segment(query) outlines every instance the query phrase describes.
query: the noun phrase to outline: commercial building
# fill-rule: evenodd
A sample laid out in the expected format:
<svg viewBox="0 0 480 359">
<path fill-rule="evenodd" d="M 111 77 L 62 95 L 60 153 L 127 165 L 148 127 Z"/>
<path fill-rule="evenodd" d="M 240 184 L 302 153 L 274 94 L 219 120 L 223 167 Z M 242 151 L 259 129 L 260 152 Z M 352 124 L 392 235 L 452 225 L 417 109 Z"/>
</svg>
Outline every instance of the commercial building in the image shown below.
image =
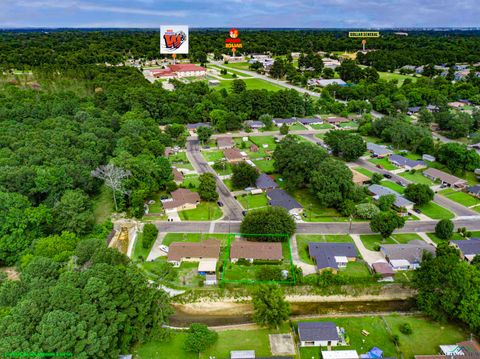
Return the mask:
<svg viewBox="0 0 480 359">
<path fill-rule="evenodd" d="M 206 76 L 206 68 L 193 64 L 173 64 L 164 69 L 160 69 L 150 70 L 152 76 L 156 78 L 175 78 L 196 77 L 201 77 Z"/>
</svg>

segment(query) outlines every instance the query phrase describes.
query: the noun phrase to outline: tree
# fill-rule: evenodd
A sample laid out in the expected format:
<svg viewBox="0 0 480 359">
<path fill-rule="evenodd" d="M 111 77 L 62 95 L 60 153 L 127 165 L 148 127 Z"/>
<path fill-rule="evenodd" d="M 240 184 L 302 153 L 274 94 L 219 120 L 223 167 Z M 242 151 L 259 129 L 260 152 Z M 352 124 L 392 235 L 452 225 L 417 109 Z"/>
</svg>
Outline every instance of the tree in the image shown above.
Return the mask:
<svg viewBox="0 0 480 359">
<path fill-rule="evenodd" d="M 259 175 L 259 174 L 255 167 L 252 166 L 245 162 L 240 162 L 240 163 L 232 167 L 232 179 L 231 177 L 233 187 L 238 189 L 242 189 L 247 187 L 254 186 Z"/>
<path fill-rule="evenodd" d="M 371 219 L 380 212 L 380 210 L 375 204 L 371 203 L 361 203 L 363 204 L 358 204 L 355 209 L 355 215 L 360 218 L 363 219 Z"/>
<path fill-rule="evenodd" d="M 150 249 L 155 241 L 157 237 L 158 233 L 158 229 L 157 228 L 154 224 L 148 223 L 144 225 L 143 232 L 142 244 L 143 248 L 148 249 Z"/>
<path fill-rule="evenodd" d="M 211 127 L 207 126 L 200 126 L 197 130 L 197 132 L 198 138 L 201 143 L 206 143 L 210 138 L 213 133 L 213 131 Z"/>
<path fill-rule="evenodd" d="M 454 226 L 453 222 L 449 219 L 442 219 L 436 224 L 435 229 L 435 233 L 437 237 L 442 239 L 447 240 L 451 238 L 453 234 Z"/>
<path fill-rule="evenodd" d="M 78 234 L 86 234 L 91 228 L 94 221 L 93 212 L 90 205 L 90 201 L 87 195 L 83 193 L 80 189 L 75 190 L 67 190 L 62 196 L 59 202 L 56 203 L 53 209 L 54 223 L 57 231 L 69 231 Z"/>
<path fill-rule="evenodd" d="M 383 238 L 388 238 L 392 234 L 395 229 L 402 228 L 405 223 L 405 218 L 401 217 L 393 211 L 389 211 L 387 212 L 381 212 L 377 214 L 371 219 L 370 223 L 370 227 L 373 232 L 379 232 Z"/>
<path fill-rule="evenodd" d="M 100 179 L 104 181 L 107 187 L 111 188 L 115 206 L 115 210 L 118 211 L 118 207 L 117 203 L 116 194 L 118 192 L 123 194 L 123 180 L 131 176 L 131 172 L 123 169 L 112 164 L 99 166 L 98 168 L 91 172 L 91 175 L 96 178 Z"/>
<path fill-rule="evenodd" d="M 202 200 L 209 201 L 216 201 L 219 196 L 216 190 L 216 181 L 215 176 L 211 173 L 207 172 L 200 175 L 199 178 L 199 182 L 198 192 Z"/>
<path fill-rule="evenodd" d="M 283 135 L 287 135 L 289 132 L 289 126 L 284 123 L 280 128 L 280 134 Z"/>
<path fill-rule="evenodd" d="M 191 324 L 184 342 L 184 349 L 189 352 L 194 352 L 199 353 L 203 351 L 214 344 L 218 340 L 218 336 L 217 332 L 211 330 L 204 324 L 194 323 Z"/>
<path fill-rule="evenodd" d="M 241 233 L 248 234 L 278 234 L 290 236 L 294 234 L 296 229 L 296 224 L 293 218 L 285 208 L 273 206 L 249 211 L 243 219 L 240 228 Z M 261 236 L 259 237 L 255 237 L 256 240 L 265 241 L 272 241 L 274 242 L 286 240 L 286 237 L 276 236 Z"/>
<path fill-rule="evenodd" d="M 383 175 L 379 173 L 375 172 L 372 176 L 371 181 L 372 184 L 380 184 L 380 183 L 383 179 Z"/>
<path fill-rule="evenodd" d="M 334 130 L 326 133 L 324 141 L 331 149 L 334 154 L 341 157 L 346 161 L 355 161 L 365 153 L 367 149 L 366 144 L 362 137 L 357 134 L 349 133 L 345 131 L 339 130 Z"/>
<path fill-rule="evenodd" d="M 279 328 L 279 326 L 289 318 L 290 312 L 290 307 L 289 303 L 285 301 L 285 297 L 281 287 L 273 283 L 268 285 L 260 285 L 252 292 L 252 301 L 254 308 L 254 320 L 258 325 L 270 328 Z"/>
<path fill-rule="evenodd" d="M 244 81 L 240 79 L 236 79 L 232 81 L 231 89 L 232 87 L 232 92 L 235 93 L 239 94 L 243 92 L 247 89 L 247 85 L 246 85 L 245 81 Z"/>
<path fill-rule="evenodd" d="M 428 203 L 434 198 L 434 193 L 428 185 L 424 184 L 409 184 L 404 192 L 404 196 L 413 202 L 418 206 L 420 206 Z"/>
<path fill-rule="evenodd" d="M 390 210 L 392 206 L 395 201 L 396 197 L 394 194 L 387 194 L 389 195 L 384 195 L 379 198 L 378 202 L 378 206 L 381 211 L 386 211 Z"/>
<path fill-rule="evenodd" d="M 261 121 L 265 126 L 265 127 L 267 130 L 272 128 L 273 126 L 273 116 L 272 116 L 268 114 L 263 114 L 259 117 L 259 121 Z"/>
<path fill-rule="evenodd" d="M 75 234 L 68 232 L 62 232 L 62 235 L 54 235 L 38 239 L 34 244 L 34 249 L 33 253 L 35 256 L 39 256 L 51 258 L 54 262 L 65 262 L 69 260 L 73 253 L 77 245 L 78 239 Z"/>
</svg>

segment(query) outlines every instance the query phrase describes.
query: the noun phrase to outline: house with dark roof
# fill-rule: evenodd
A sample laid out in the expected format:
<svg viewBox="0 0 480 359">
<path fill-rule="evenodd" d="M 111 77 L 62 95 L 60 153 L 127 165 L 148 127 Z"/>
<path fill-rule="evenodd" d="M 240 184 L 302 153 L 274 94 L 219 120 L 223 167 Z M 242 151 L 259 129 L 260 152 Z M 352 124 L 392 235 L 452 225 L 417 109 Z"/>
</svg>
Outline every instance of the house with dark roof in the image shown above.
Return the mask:
<svg viewBox="0 0 480 359">
<path fill-rule="evenodd" d="M 264 191 L 271 189 L 279 188 L 278 187 L 278 185 L 272 177 L 264 173 L 261 173 L 258 177 L 256 181 L 256 187 Z"/>
<path fill-rule="evenodd" d="M 471 262 L 476 255 L 480 254 L 480 238 L 472 238 L 468 240 L 451 240 L 450 243 L 452 246 L 459 250 L 462 258 L 463 259 L 469 262 Z"/>
<path fill-rule="evenodd" d="M 282 248 L 282 244 L 278 242 L 255 242 L 243 240 L 236 240 L 231 244 L 230 251 L 230 256 L 231 262 L 235 263 L 240 259 L 244 259 L 253 262 L 254 260 L 258 260 L 279 261 L 283 259 Z"/>
<path fill-rule="evenodd" d="M 310 242 L 308 245 L 309 256 L 315 261 L 317 271 L 321 271 L 328 269 L 336 273 L 339 268 L 345 268 L 349 261 L 355 261 L 358 255 L 358 253 L 354 243 L 343 243 L 321 242 Z"/>
<path fill-rule="evenodd" d="M 435 247 L 426 243 L 422 240 L 413 240 L 405 244 L 384 244 L 380 246 L 380 250 L 394 270 L 404 270 L 417 269 L 421 264 L 424 253 L 429 253 L 435 256 Z"/>
<path fill-rule="evenodd" d="M 395 195 L 395 200 L 393 206 L 399 209 L 401 208 L 405 208 L 408 210 L 413 209 L 414 203 L 411 201 L 405 198 L 395 191 L 387 187 L 382 186 L 377 184 L 373 184 L 368 187 L 368 189 L 373 196 L 374 199 L 378 201 L 382 196 L 387 195 Z"/>
<path fill-rule="evenodd" d="M 201 122 L 199 123 L 187 124 L 187 129 L 191 132 L 195 132 L 201 127 L 211 127 L 210 123 L 208 122 Z"/>
<path fill-rule="evenodd" d="M 400 155 L 394 154 L 393 154 L 389 157 L 389 161 L 396 166 L 399 167 L 405 168 L 407 170 L 411 170 L 413 169 L 418 170 L 423 169 L 427 167 L 424 161 L 420 160 L 412 160 L 406 157 Z"/>
<path fill-rule="evenodd" d="M 472 186 L 468 187 L 467 192 L 473 196 L 480 198 L 480 185 L 474 185 L 476 186 Z"/>
<path fill-rule="evenodd" d="M 339 330 L 335 323 L 331 322 L 299 322 L 297 325 L 299 338 L 301 347 L 316 347 L 337 346 L 340 340 Z"/>
<path fill-rule="evenodd" d="M 435 168 L 428 168 L 427 170 L 423 171 L 423 175 L 432 180 L 433 181 L 440 181 L 444 185 L 451 187 L 463 188 L 467 185 L 467 181 L 450 174 L 442 171 Z"/>
<path fill-rule="evenodd" d="M 234 141 L 233 143 L 232 137 L 227 136 L 225 137 L 218 137 L 217 140 L 217 146 L 219 149 L 223 149 L 232 148 L 234 145 Z"/>
<path fill-rule="evenodd" d="M 273 122 L 275 126 L 280 127 L 284 124 L 285 124 L 288 126 L 292 125 L 296 123 L 297 123 L 297 119 L 295 118 L 284 119 L 280 119 L 276 118 L 278 119 L 273 119 Z"/>
<path fill-rule="evenodd" d="M 199 262 L 202 260 L 218 260 L 220 253 L 220 241 L 215 239 L 210 239 L 200 242 L 174 242 L 170 244 L 168 254 L 167 261 L 171 263 L 178 267 L 182 261 L 190 261 Z"/>
<path fill-rule="evenodd" d="M 380 261 L 372 264 L 372 267 L 373 271 L 381 277 L 380 281 L 393 280 L 393 275 L 394 277 L 395 272 L 390 264 L 386 262 L 382 262 Z"/>
<path fill-rule="evenodd" d="M 269 201 L 269 205 L 274 206 L 278 206 L 286 209 L 289 213 L 294 214 L 299 214 L 303 212 L 303 206 L 292 197 L 288 193 L 281 189 L 277 188 L 267 190 L 266 194 Z"/>
<path fill-rule="evenodd" d="M 381 158 L 392 155 L 394 151 L 389 150 L 386 146 L 379 145 L 369 142 L 367 144 L 367 150 L 375 157 Z"/>
<path fill-rule="evenodd" d="M 302 119 L 298 119 L 298 122 L 303 125 L 321 124 L 323 124 L 323 120 L 320 118 L 300 118 Z"/>
<path fill-rule="evenodd" d="M 412 115 L 418 113 L 421 109 L 421 107 L 420 106 L 416 106 L 414 107 L 409 107 L 407 111 L 407 115 Z"/>
<path fill-rule="evenodd" d="M 257 130 L 262 128 L 266 126 L 265 125 L 263 122 L 259 121 L 252 120 L 248 120 L 244 122 L 245 127 L 247 127 L 253 130 L 255 129 Z"/>
</svg>

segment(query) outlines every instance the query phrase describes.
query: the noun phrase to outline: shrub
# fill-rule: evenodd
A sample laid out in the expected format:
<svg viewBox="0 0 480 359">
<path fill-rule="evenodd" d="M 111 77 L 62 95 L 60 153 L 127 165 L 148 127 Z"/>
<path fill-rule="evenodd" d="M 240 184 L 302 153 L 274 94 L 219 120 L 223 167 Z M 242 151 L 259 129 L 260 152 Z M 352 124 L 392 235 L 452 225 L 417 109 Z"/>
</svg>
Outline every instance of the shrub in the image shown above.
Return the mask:
<svg viewBox="0 0 480 359">
<path fill-rule="evenodd" d="M 437 224 L 435 228 L 435 232 L 436 236 L 442 239 L 446 240 L 450 239 L 453 233 L 454 225 L 452 221 L 448 219 L 441 219 Z"/>
<path fill-rule="evenodd" d="M 156 239 L 156 238 L 158 234 L 158 230 L 155 225 L 149 223 L 144 225 L 143 236 L 142 244 L 143 248 L 147 249 L 151 247 Z"/>
<path fill-rule="evenodd" d="M 408 323 L 403 323 L 399 328 L 400 332 L 406 335 L 409 335 L 413 333 L 413 330 L 410 324 Z"/>
</svg>

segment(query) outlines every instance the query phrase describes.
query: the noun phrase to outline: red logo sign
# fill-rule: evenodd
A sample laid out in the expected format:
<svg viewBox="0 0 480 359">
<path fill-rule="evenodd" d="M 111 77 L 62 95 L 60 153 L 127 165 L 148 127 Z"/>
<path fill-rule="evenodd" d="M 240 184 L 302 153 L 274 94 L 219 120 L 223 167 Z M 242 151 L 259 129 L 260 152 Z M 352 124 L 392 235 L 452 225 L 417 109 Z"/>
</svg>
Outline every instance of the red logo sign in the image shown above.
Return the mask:
<svg viewBox="0 0 480 359">
<path fill-rule="evenodd" d="M 186 38 L 186 34 L 182 31 L 176 33 L 169 31 L 167 31 L 164 35 L 165 46 L 169 49 L 177 49 L 185 42 Z"/>
<path fill-rule="evenodd" d="M 241 42 L 241 39 L 237 36 L 239 36 L 239 32 L 237 29 L 233 28 L 229 31 L 229 35 L 230 37 L 225 40 L 225 47 L 227 48 L 231 48 L 233 52 L 233 50 L 238 48 L 242 48 L 243 46 Z"/>
</svg>

